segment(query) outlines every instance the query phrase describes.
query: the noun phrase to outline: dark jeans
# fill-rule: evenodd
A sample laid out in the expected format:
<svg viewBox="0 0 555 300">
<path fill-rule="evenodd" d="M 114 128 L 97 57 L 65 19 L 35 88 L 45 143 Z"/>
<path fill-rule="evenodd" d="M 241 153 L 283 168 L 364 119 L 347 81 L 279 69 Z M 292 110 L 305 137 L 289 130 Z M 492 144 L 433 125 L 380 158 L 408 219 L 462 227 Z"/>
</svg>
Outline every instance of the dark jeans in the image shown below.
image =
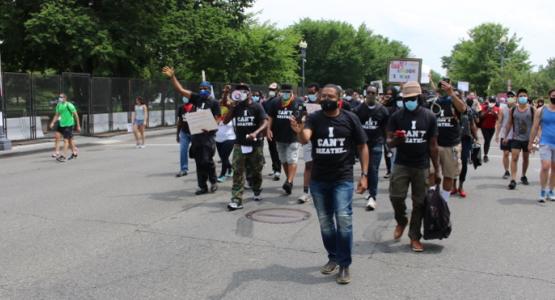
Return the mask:
<svg viewBox="0 0 555 300">
<path fill-rule="evenodd" d="M 379 172 L 379 168 L 381 161 L 382 154 L 383 148 L 383 144 L 378 144 L 374 145 L 368 144 L 370 155 L 368 175 L 367 180 L 368 178 L 368 189 L 370 196 L 376 198 L 377 194 L 377 190 L 379 178 L 378 174 Z"/>
<path fill-rule="evenodd" d="M 268 140 L 269 151 L 271 156 L 272 164 L 272 170 L 275 172 L 280 172 L 281 170 L 281 161 L 280 161 L 277 149 L 276 141 L 274 140 L 270 141 Z"/>
<path fill-rule="evenodd" d="M 462 137 L 461 144 L 462 148 L 461 157 L 461 162 L 462 166 L 459 178 L 459 180 L 461 184 L 465 182 L 468 169 L 468 161 L 470 157 L 471 154 L 473 141 L 471 137 L 465 136 L 466 137 Z"/>
<path fill-rule="evenodd" d="M 197 172 L 197 179 L 199 188 L 203 189 L 207 189 L 207 181 L 214 185 L 217 181 L 215 165 L 213 158 L 215 154 L 216 150 L 216 144 L 213 136 L 205 135 L 201 138 L 194 136 L 193 137 L 190 151 L 192 156 L 195 160 Z"/>
<path fill-rule="evenodd" d="M 406 212 L 406 205 L 405 201 L 410 184 L 412 190 L 411 194 L 412 198 L 412 210 L 409 229 L 409 236 L 411 240 L 418 240 L 422 237 L 421 230 L 425 207 L 425 198 L 427 189 L 428 169 L 421 169 L 395 164 L 392 172 L 389 191 L 390 193 L 390 199 L 393 206 L 397 223 L 402 226 L 406 226 L 409 221 Z"/>
<path fill-rule="evenodd" d="M 388 155 L 389 149 L 386 144 L 384 144 L 384 156 L 387 172 L 387 173 L 391 173 L 392 160 L 390 156 L 389 158 Z"/>
<path fill-rule="evenodd" d="M 180 171 L 188 171 L 188 158 L 189 160 L 188 154 L 189 148 L 191 141 L 191 135 L 186 133 L 182 130 L 181 129 L 179 133 L 180 143 Z"/>
<path fill-rule="evenodd" d="M 329 260 L 335 262 L 341 266 L 349 266 L 352 261 L 351 255 L 353 242 L 352 223 L 352 209 L 353 181 L 351 180 L 336 182 L 328 182 L 311 180 L 310 185 L 310 189 L 317 212 L 324 246 L 328 253 Z"/>
<path fill-rule="evenodd" d="M 484 138 L 484 155 L 486 155 L 487 156 L 489 152 L 491 141 L 495 132 L 495 128 L 481 128 L 482 133 Z"/>
<path fill-rule="evenodd" d="M 220 177 L 225 176 L 231 169 L 232 168 L 231 163 L 229 159 L 230 155 L 232 152 L 235 142 L 235 140 L 228 140 L 220 143 L 216 143 L 217 150 L 222 162 L 222 166 L 220 174 Z"/>
</svg>

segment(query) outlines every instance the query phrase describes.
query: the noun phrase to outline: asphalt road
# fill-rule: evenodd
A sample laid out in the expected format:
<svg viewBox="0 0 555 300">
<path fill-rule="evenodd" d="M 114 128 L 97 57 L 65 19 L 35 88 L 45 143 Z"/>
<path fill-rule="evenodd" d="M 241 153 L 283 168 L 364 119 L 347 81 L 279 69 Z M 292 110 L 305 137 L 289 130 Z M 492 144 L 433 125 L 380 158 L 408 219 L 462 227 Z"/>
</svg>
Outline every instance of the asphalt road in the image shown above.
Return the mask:
<svg viewBox="0 0 555 300">
<path fill-rule="evenodd" d="M 425 252 L 417 254 L 410 251 L 406 234 L 399 243 L 391 240 L 395 222 L 387 194 L 388 181 L 381 178 L 377 211 L 365 212 L 362 197 L 358 196 L 354 204 L 354 255 L 351 270 L 353 282 L 346 286 L 337 286 L 333 276 L 322 276 L 317 269 L 327 261 L 313 204 L 297 205 L 296 198 L 302 191 L 302 166 L 292 196 L 283 196 L 278 182 L 271 181 L 266 175 L 270 169 L 267 163 L 264 172 L 264 201 L 257 203 L 247 201 L 243 210 L 228 212 L 225 207 L 230 197 L 230 181 L 221 184 L 218 193 L 195 197 L 196 180 L 193 161 L 190 175 L 179 179 L 174 177 L 178 167 L 178 149 L 173 134 L 147 140 L 147 149 L 135 149 L 129 135 L 110 138 L 108 142 L 83 148 L 78 159 L 62 164 L 51 159 L 48 152 L 0 158 L 0 299 L 555 299 L 555 234 L 554 228 L 555 203 L 538 204 L 538 156 L 533 156 L 529 174 L 531 186 L 518 186 L 514 192 L 507 189 L 508 181 L 501 179 L 500 151 L 494 150 L 489 163 L 475 171 L 471 169 L 467 186 L 469 198 L 451 198 L 453 233 L 448 240 L 424 242 Z M 252 221 L 244 216 L 257 208 L 300 208 L 312 214 L 307 220 L 288 224 L 270 224 Z"/>
</svg>

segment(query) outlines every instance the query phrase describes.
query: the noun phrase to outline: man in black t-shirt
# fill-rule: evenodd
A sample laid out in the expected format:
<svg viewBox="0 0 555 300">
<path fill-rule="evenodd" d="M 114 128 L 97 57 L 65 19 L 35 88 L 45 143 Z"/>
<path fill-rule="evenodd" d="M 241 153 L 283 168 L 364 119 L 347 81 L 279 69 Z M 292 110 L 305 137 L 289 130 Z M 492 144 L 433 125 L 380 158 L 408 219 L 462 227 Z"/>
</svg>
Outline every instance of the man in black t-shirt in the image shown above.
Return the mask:
<svg viewBox="0 0 555 300">
<path fill-rule="evenodd" d="M 320 269 L 322 274 L 331 274 L 339 267 L 339 272 L 336 281 L 341 284 L 346 284 L 350 282 L 349 267 L 352 261 L 351 257 L 353 237 L 352 228 L 353 167 L 355 160 L 355 153 L 358 149 L 363 172 L 359 181 L 357 189 L 357 193 L 363 193 L 367 187 L 368 152 L 366 135 L 357 116 L 352 113 L 339 108 L 340 90 L 336 85 L 327 85 L 322 89 L 320 103 L 323 109 L 309 115 L 304 126 L 295 118 L 291 117 L 291 128 L 296 132 L 301 143 L 311 142 L 313 163 L 312 174 L 310 189 L 320 222 L 320 227 L 324 245 L 328 253 L 329 262 Z"/>
<path fill-rule="evenodd" d="M 215 130 L 192 135 L 191 140 L 191 146 L 189 150 L 190 157 L 195 159 L 197 173 L 198 189 L 195 194 L 198 195 L 205 194 L 209 192 L 207 181 L 211 183 L 210 192 L 214 192 L 218 189 L 215 165 L 213 158 L 216 151 Z M 163 74 L 170 78 L 172 84 L 179 94 L 188 98 L 192 106 L 191 112 L 202 110 L 210 110 L 217 123 L 221 115 L 218 101 L 211 97 L 210 86 L 209 82 L 203 81 L 200 85 L 198 94 L 184 88 L 176 78 L 174 69 L 169 67 L 163 67 Z"/>
<path fill-rule="evenodd" d="M 301 118 L 304 106 L 304 102 L 293 94 L 291 85 L 284 83 L 281 87 L 280 100 L 274 100 L 269 108 L 268 114 L 269 118 L 269 122 L 266 135 L 269 141 L 276 140 L 279 158 L 282 163 L 284 172 L 286 176 L 286 180 L 283 185 L 283 189 L 287 195 L 291 194 L 293 185 L 293 181 L 296 174 L 299 151 L 302 145 L 298 142 L 296 133 L 290 128 L 290 117 Z"/>
<path fill-rule="evenodd" d="M 262 170 L 264 165 L 263 142 L 263 133 L 268 124 L 267 116 L 262 106 L 258 103 L 253 103 L 251 92 L 249 86 L 245 84 L 240 84 L 235 86 L 232 96 L 234 104 L 229 110 L 228 114 L 224 116 L 224 124 L 233 121 L 236 137 L 236 142 L 234 146 L 232 162 L 234 172 L 233 177 L 232 198 L 228 206 L 228 210 L 242 209 L 244 185 L 246 169 L 250 172 L 252 188 L 254 194 L 253 201 L 261 201 Z"/>
<path fill-rule="evenodd" d="M 390 117 L 387 127 L 387 142 L 390 147 L 397 149 L 391 177 L 389 192 L 397 223 L 394 233 L 394 239 L 400 239 L 408 222 L 405 202 L 409 185 L 412 187 L 412 195 L 413 207 L 410 221 L 409 236 L 411 240 L 411 247 L 414 252 L 422 252 L 424 247 L 420 244 L 422 220 L 424 215 L 425 199 L 427 188 L 428 171 L 431 159 L 436 171 L 438 166 L 437 123 L 435 115 L 428 109 L 421 106 L 420 102 L 421 88 L 417 82 L 413 81 L 405 84 L 402 91 L 403 95 L 404 108 L 396 112 Z"/>
<path fill-rule="evenodd" d="M 267 138 L 270 155 L 272 162 L 272 173 L 269 174 L 269 176 L 272 176 L 274 181 L 279 181 L 281 174 L 281 163 L 278 152 L 276 142 L 275 140 Z M 271 108 L 274 104 L 274 102 L 280 102 L 279 89 L 278 83 L 274 83 L 270 84 L 268 88 L 269 92 L 268 93 L 268 99 L 262 103 L 262 105 L 266 113 L 268 114 Z"/>
<path fill-rule="evenodd" d="M 369 194 L 366 198 L 367 202 L 366 207 L 367 210 L 374 210 L 376 207 L 376 201 L 378 181 L 378 172 L 383 150 L 385 138 L 385 131 L 389 116 L 387 108 L 377 102 L 377 89 L 373 86 L 368 86 L 366 90 L 366 102 L 355 108 L 353 112 L 357 115 L 368 138 L 368 146 L 370 157 L 370 164 L 368 172 L 368 190 Z"/>
<path fill-rule="evenodd" d="M 443 177 L 441 194 L 444 199 L 448 201 L 452 191 L 455 188 L 453 183 L 460 174 L 461 164 L 461 126 L 460 124 L 461 114 L 466 112 L 466 103 L 457 96 L 451 85 L 448 81 L 439 81 L 439 88 L 440 96 L 437 101 L 440 109 L 437 115 L 439 163 L 441 168 L 441 173 Z M 439 173 L 439 170 L 432 171 Z"/>
</svg>

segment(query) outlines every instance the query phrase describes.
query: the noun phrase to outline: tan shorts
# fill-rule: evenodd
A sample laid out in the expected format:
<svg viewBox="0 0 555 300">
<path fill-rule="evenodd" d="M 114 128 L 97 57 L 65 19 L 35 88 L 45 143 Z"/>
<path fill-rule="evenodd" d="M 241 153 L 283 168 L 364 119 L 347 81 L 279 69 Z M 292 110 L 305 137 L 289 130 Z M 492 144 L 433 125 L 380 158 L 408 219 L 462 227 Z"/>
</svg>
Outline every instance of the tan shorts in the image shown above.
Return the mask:
<svg viewBox="0 0 555 300">
<path fill-rule="evenodd" d="M 438 146 L 439 152 L 439 165 L 440 163 L 442 177 L 453 179 L 455 179 L 460 175 L 461 161 L 460 159 L 461 155 L 461 145 L 459 144 L 452 147 L 446 147 Z M 431 172 L 435 171 L 434 170 L 432 165 Z"/>
</svg>

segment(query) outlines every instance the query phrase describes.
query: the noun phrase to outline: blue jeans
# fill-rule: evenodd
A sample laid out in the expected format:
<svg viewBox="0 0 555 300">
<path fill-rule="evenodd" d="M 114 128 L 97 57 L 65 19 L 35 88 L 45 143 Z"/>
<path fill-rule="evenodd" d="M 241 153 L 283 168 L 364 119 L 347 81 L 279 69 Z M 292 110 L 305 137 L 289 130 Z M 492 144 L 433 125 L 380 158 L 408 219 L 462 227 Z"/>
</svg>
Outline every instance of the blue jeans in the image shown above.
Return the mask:
<svg viewBox="0 0 555 300">
<path fill-rule="evenodd" d="M 188 171 L 188 158 L 189 160 L 188 154 L 189 148 L 191 141 L 191 135 L 183 132 L 184 131 L 180 131 L 179 135 L 180 143 L 180 171 Z"/>
<path fill-rule="evenodd" d="M 352 180 L 336 182 L 328 182 L 311 180 L 310 185 L 310 189 L 319 220 L 322 237 L 325 249 L 327 250 L 329 260 L 335 262 L 341 266 L 345 267 L 350 265 L 352 261 L 351 255 L 353 239 L 352 226 L 352 199 L 354 186 Z"/>
<path fill-rule="evenodd" d="M 369 144 L 370 160 L 369 164 L 368 177 L 367 176 L 368 182 L 368 189 L 370 196 L 376 198 L 377 194 L 378 181 L 379 179 L 378 174 L 382 156 L 383 152 L 383 144 L 377 144 L 373 146 Z"/>
</svg>

